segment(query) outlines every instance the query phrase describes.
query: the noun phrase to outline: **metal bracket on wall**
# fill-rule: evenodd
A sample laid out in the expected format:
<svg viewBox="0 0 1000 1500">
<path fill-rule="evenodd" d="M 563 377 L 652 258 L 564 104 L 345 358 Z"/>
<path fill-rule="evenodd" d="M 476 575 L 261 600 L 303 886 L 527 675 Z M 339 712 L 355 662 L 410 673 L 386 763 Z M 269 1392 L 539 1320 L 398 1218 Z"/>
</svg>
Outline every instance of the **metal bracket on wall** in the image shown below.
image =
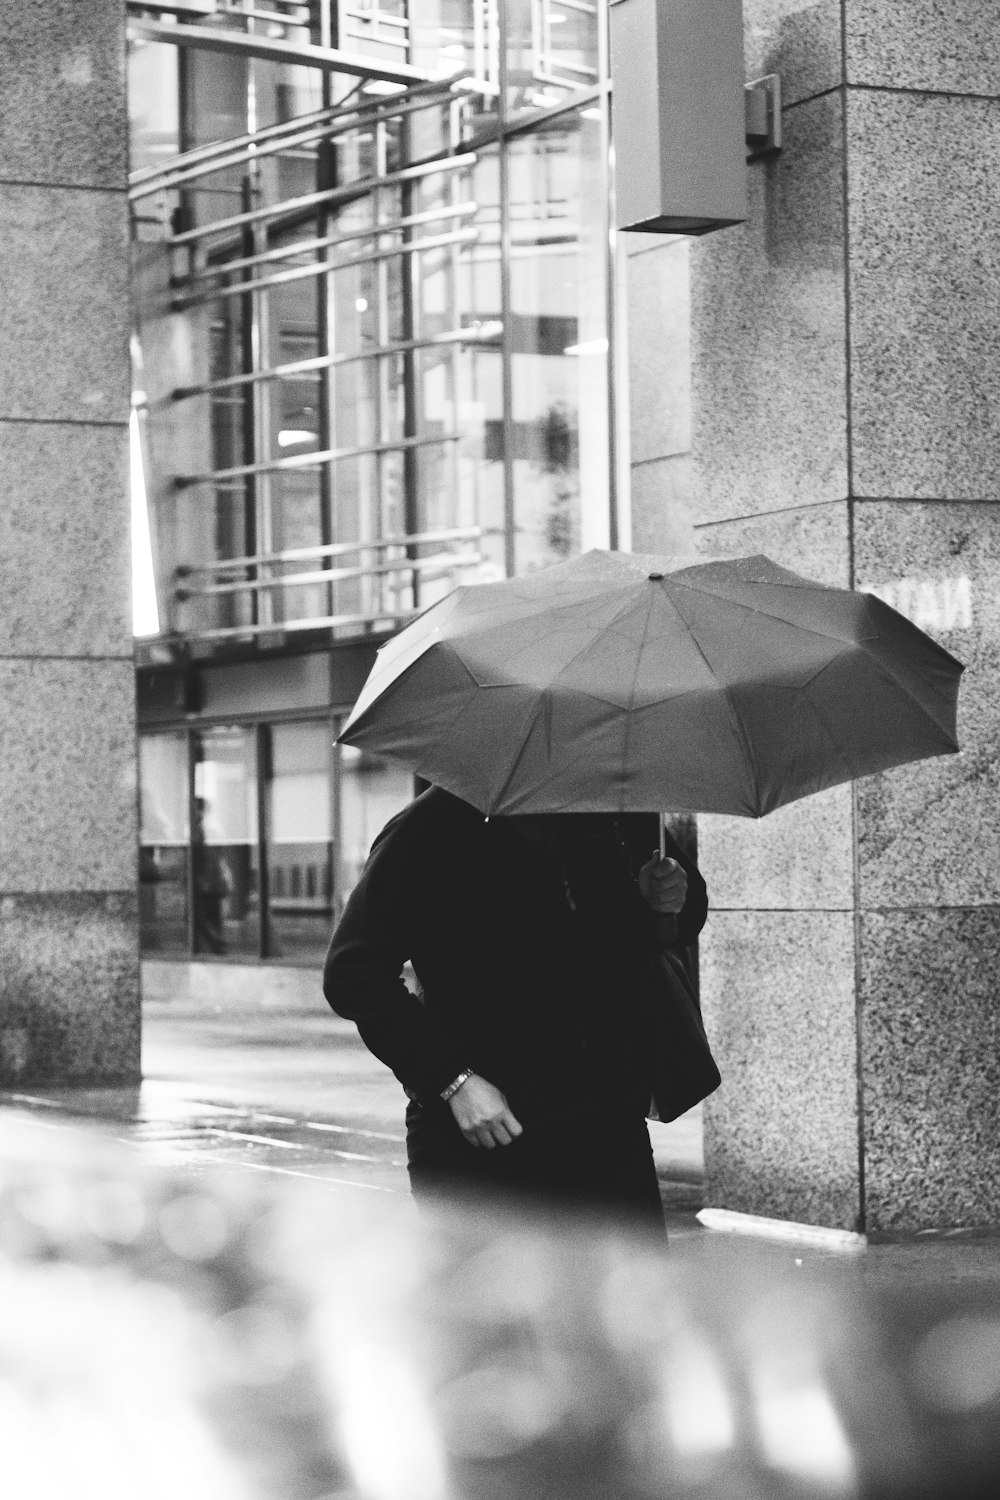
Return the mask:
<svg viewBox="0 0 1000 1500">
<path fill-rule="evenodd" d="M 775 155 L 782 150 L 782 107 L 780 74 L 774 73 L 745 84 L 745 134 L 748 162 Z"/>
</svg>

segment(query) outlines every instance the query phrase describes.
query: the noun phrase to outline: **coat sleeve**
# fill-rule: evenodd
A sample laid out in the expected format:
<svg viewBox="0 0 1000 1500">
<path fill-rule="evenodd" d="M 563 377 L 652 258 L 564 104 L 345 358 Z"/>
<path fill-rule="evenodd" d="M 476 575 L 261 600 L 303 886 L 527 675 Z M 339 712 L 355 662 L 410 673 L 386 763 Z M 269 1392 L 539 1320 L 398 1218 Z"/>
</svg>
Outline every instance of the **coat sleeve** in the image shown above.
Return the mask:
<svg viewBox="0 0 1000 1500">
<path fill-rule="evenodd" d="M 683 949 L 691 945 L 705 925 L 709 906 L 706 884 L 695 862 L 668 832 L 665 839 L 666 854 L 679 861 L 687 873 L 688 883 L 685 905 L 676 917 L 653 917 L 656 941 L 663 947 Z M 658 842 L 658 821 L 655 814 L 630 814 L 617 820 L 618 835 L 626 851 L 633 880 L 637 878 L 640 869 L 656 850 Z"/>
<path fill-rule="evenodd" d="M 705 924 L 708 912 L 708 896 L 706 884 L 697 866 L 672 838 L 668 835 L 666 839 L 666 854 L 678 860 L 685 869 L 688 881 L 685 903 L 675 920 L 675 933 L 665 946 L 686 948 L 694 942 Z"/>
<path fill-rule="evenodd" d="M 439 1094 L 468 1063 L 431 1009 L 407 988 L 400 974 L 411 954 L 412 923 L 419 918 L 419 893 L 426 888 L 428 873 L 421 865 L 405 827 L 398 825 L 380 835 L 335 930 L 325 962 L 323 989 L 332 1010 L 355 1023 L 367 1048 L 393 1071 L 411 1098 L 430 1100 Z"/>
</svg>

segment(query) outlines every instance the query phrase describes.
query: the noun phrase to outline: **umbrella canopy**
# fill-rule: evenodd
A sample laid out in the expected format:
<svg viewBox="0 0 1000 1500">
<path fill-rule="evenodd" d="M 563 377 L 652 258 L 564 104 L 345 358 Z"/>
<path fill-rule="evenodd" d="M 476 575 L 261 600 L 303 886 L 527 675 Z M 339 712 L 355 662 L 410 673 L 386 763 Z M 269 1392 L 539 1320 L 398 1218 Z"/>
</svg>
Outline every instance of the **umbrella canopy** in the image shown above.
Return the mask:
<svg viewBox="0 0 1000 1500">
<path fill-rule="evenodd" d="M 811 582 L 761 556 L 711 561 L 595 552 L 526 577 L 458 588 L 384 646 L 339 739 L 395 761 L 489 814 L 577 811 L 714 811 L 756 817 L 813 792 L 902 763 L 958 750 L 955 722 L 961 663 L 909 621 L 874 596 Z"/>
</svg>

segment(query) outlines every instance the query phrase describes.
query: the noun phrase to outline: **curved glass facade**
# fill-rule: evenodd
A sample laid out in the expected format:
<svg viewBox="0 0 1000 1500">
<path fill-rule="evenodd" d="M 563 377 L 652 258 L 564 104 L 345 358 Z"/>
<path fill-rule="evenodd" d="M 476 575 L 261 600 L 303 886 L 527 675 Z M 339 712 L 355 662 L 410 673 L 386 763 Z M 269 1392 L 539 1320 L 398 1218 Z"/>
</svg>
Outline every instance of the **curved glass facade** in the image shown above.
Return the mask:
<svg viewBox="0 0 1000 1500">
<path fill-rule="evenodd" d="M 584 0 L 348 0 L 321 4 L 219 5 L 207 16 L 145 10 L 131 28 L 136 389 L 161 633 L 140 647 L 140 661 L 226 664 L 379 641 L 456 585 L 532 571 L 592 546 L 615 545 L 607 63 L 603 8 Z M 375 831 L 413 789 L 396 775 L 328 749 L 346 700 L 292 718 L 258 683 L 228 716 L 200 704 L 158 724 L 144 746 L 144 930 L 148 951 L 316 960 Z M 185 790 L 167 837 L 153 828 L 166 776 Z M 330 47 L 363 60 L 340 69 Z"/>
<path fill-rule="evenodd" d="M 609 235 L 606 71 L 597 7 L 578 0 L 504 4 L 408 4 L 284 7 L 290 23 L 271 22 L 270 40 L 310 47 L 322 31 L 428 75 L 428 81 L 403 84 L 158 39 L 138 30 L 132 56 L 137 379 L 161 621 L 200 650 L 316 629 L 338 636 L 397 624 L 458 583 L 534 569 L 615 535 L 613 468 L 610 460 Z M 252 39 L 251 22 L 232 5 L 198 28 Z M 458 67 L 460 82 L 435 76 Z"/>
</svg>

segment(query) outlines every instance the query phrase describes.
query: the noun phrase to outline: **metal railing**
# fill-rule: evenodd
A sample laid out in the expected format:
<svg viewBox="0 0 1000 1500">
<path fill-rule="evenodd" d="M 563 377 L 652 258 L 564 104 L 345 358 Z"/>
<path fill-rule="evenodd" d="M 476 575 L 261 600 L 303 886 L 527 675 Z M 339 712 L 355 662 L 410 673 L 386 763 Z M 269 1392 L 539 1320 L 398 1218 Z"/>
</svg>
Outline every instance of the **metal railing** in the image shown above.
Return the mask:
<svg viewBox="0 0 1000 1500">
<path fill-rule="evenodd" d="M 372 65 L 355 53 L 346 71 L 362 82 L 340 103 L 191 151 L 132 175 L 131 201 L 159 200 L 164 279 L 155 285 L 156 316 L 190 312 L 213 357 L 178 368 L 174 390 L 160 391 L 148 411 L 154 424 L 163 408 L 204 396 L 209 403 L 164 415 L 163 434 L 188 421 L 197 438 L 189 444 L 160 441 L 160 496 L 172 489 L 181 521 L 175 529 L 174 626 L 185 637 L 213 642 L 315 630 L 367 631 L 410 619 L 443 589 L 474 574 L 485 562 L 479 526 L 441 528 L 494 512 L 497 462 L 503 465 L 503 526 L 511 533 L 513 483 L 508 431 L 498 460 L 498 417 L 479 395 L 461 405 L 473 369 L 489 394 L 495 358 L 470 346 L 501 345 L 503 299 L 462 302 L 462 278 L 502 252 L 491 211 L 475 201 L 493 180 L 476 166 L 506 117 L 493 109 L 485 136 L 478 127 L 476 95 L 496 95 L 501 62 L 498 0 L 474 0 L 450 35 L 465 71 L 432 78 L 411 65 L 426 49 L 402 6 L 344 0 L 338 40 L 345 46 L 382 52 Z M 200 18 L 202 37 L 245 55 L 268 56 L 268 28 L 277 17 L 305 26 L 311 8 L 275 0 L 210 0 L 188 6 L 141 6 L 129 0 L 130 24 L 149 28 L 159 11 L 173 11 L 177 23 L 153 28 L 158 40 Z M 592 73 L 585 54 L 561 45 L 556 13 L 585 22 L 597 12 L 593 0 L 533 0 L 532 67 L 579 96 Z M 335 70 L 335 49 L 312 46 L 299 29 L 294 43 L 276 41 L 275 58 Z M 576 238 L 561 222 L 531 230 L 530 253 Z M 432 317 L 417 302 L 423 266 L 442 286 Z M 368 92 L 365 81 L 385 79 L 390 62 L 407 85 L 401 92 Z M 316 172 L 275 169 L 275 158 L 315 156 Z M 506 233 L 511 257 L 521 252 L 517 222 Z M 204 19 L 240 16 L 248 26 L 206 25 Z M 241 200 L 229 204 L 210 196 L 218 185 Z M 411 118 L 421 110 L 437 111 L 423 127 Z M 316 545 L 279 550 L 283 540 L 310 541 Z M 203 562 L 210 551 L 248 553 Z M 281 383 L 311 382 L 307 394 Z M 465 324 L 465 305 L 483 313 Z"/>
<path fill-rule="evenodd" d="M 363 47 L 367 45 L 386 46 L 397 49 L 409 60 L 410 36 L 409 16 L 384 9 L 379 5 L 378 0 L 368 0 L 367 4 L 349 1 L 340 5 L 340 35 L 343 46 L 359 43 Z"/>
<path fill-rule="evenodd" d="M 425 607 L 427 586 L 440 582 L 453 586 L 485 562 L 479 546 L 483 532 L 475 526 L 445 529 L 249 555 L 176 569 L 174 595 L 180 605 L 244 596 L 249 619 L 232 625 L 202 625 L 192 621 L 183 631 L 187 638 L 208 641 L 258 637 L 265 634 L 356 628 L 366 630 L 403 623 Z M 304 606 L 297 612 L 293 601 L 285 597 L 275 611 L 276 592 L 321 587 L 330 607 L 325 612 Z M 346 565 L 311 568 L 283 574 L 274 570 L 305 562 L 341 562 Z M 355 608 L 337 609 L 338 589 L 353 584 Z M 252 576 L 232 577 L 241 572 Z"/>
</svg>

